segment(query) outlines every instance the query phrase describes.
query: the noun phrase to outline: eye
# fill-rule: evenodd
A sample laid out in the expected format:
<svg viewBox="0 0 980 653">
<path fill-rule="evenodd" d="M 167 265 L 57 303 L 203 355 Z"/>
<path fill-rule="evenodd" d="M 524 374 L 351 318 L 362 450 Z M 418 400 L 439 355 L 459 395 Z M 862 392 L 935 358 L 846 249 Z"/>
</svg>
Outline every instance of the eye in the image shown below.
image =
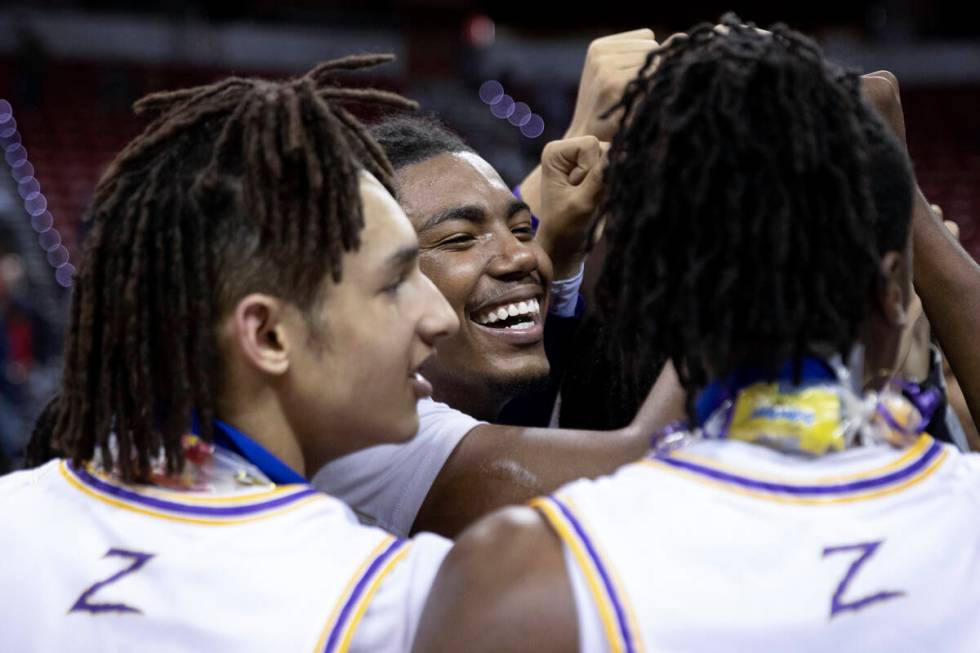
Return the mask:
<svg viewBox="0 0 980 653">
<path fill-rule="evenodd" d="M 382 288 L 382 292 L 389 294 L 395 294 L 407 280 L 409 275 L 408 270 L 398 276 L 398 278 L 388 285 Z"/>
<path fill-rule="evenodd" d="M 443 240 L 438 243 L 438 246 L 447 246 L 451 247 L 468 245 L 475 241 L 475 237 L 469 234 L 457 234 Z"/>
<path fill-rule="evenodd" d="M 531 223 L 523 223 L 512 228 L 511 230 L 513 234 L 522 240 L 530 240 L 534 234 Z"/>
</svg>

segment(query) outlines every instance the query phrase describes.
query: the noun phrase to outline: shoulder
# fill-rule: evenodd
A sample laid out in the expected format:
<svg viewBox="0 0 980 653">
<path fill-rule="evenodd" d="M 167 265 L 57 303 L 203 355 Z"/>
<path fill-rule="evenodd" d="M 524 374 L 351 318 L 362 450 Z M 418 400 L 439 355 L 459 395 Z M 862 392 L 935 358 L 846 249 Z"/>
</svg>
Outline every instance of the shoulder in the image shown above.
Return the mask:
<svg viewBox="0 0 980 653">
<path fill-rule="evenodd" d="M 45 482 L 53 476 L 58 474 L 58 470 L 61 464 L 61 460 L 53 460 L 37 468 L 12 472 L 0 477 L 0 507 L 7 505 L 16 497 Z"/>
<path fill-rule="evenodd" d="M 403 653 L 410 650 L 426 600 L 439 567 L 451 546 L 451 542 L 436 535 L 424 533 L 407 540 L 395 540 L 377 559 L 377 563 L 369 566 L 377 568 L 375 585 L 377 591 L 367 599 L 367 608 L 363 621 L 351 643 L 351 653 L 365 652 L 378 653 L 398 652 Z"/>
<path fill-rule="evenodd" d="M 404 443 L 379 445 L 352 453 L 330 462 L 316 472 L 312 483 L 319 489 L 341 499 L 350 505 L 369 521 L 376 523 L 395 533 L 406 534 L 410 531 L 422 505 L 447 461 L 471 430 L 482 423 L 443 404 L 429 400 L 423 400 L 418 403 L 420 430 L 414 438 Z"/>
<path fill-rule="evenodd" d="M 479 521 L 463 533 L 442 565 L 427 604 L 416 642 L 416 651 L 577 651 L 577 625 L 575 608 L 560 541 L 533 508 L 515 507 L 499 511 Z"/>
<path fill-rule="evenodd" d="M 373 446 L 347 455 L 330 462 L 317 472 L 315 480 L 318 487 L 330 477 L 350 470 L 389 469 L 392 464 L 414 461 L 431 457 L 441 457 L 443 461 L 470 430 L 484 423 L 444 404 L 430 400 L 421 400 L 418 404 L 420 424 L 417 434 L 406 442 Z"/>
<path fill-rule="evenodd" d="M 448 433 L 455 434 L 461 437 L 476 426 L 486 423 L 448 405 L 425 397 L 418 402 L 417 407 L 420 421 L 419 436 L 425 436 L 434 433 Z"/>
</svg>

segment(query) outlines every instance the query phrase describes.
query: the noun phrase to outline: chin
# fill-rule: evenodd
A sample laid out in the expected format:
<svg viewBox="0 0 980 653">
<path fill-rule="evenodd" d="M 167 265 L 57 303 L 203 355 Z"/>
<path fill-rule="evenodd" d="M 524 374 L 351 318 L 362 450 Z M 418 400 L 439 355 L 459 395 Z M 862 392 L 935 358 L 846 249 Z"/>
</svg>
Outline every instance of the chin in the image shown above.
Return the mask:
<svg viewBox="0 0 980 653">
<path fill-rule="evenodd" d="M 385 431 L 385 443 L 403 443 L 411 440 L 417 435 L 419 428 L 419 418 L 417 412 L 413 409 L 410 415 L 407 415 L 400 419 L 390 428 Z"/>
<path fill-rule="evenodd" d="M 485 381 L 487 385 L 498 388 L 508 394 L 515 396 L 540 389 L 548 383 L 549 379 L 550 367 L 546 358 L 539 361 L 534 361 L 535 364 L 524 364 L 519 369 L 488 375 Z"/>
</svg>

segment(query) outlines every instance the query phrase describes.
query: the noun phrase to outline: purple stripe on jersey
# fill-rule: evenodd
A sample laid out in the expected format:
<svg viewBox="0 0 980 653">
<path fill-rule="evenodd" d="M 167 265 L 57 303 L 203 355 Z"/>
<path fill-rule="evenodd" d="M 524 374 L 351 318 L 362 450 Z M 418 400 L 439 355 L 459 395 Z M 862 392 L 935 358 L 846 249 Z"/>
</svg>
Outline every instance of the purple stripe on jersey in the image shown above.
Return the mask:
<svg viewBox="0 0 980 653">
<path fill-rule="evenodd" d="M 625 612 L 605 567 L 601 559 L 581 524 L 569 508 L 553 496 L 548 498 L 557 506 L 573 528 L 584 545 L 600 576 L 614 608 L 627 653 L 632 653 L 636 650 L 634 645 L 632 636 Z"/>
<path fill-rule="evenodd" d="M 653 459 L 671 466 L 689 471 L 720 481 L 751 489 L 774 493 L 782 493 L 800 496 L 822 496 L 870 490 L 894 484 L 913 476 L 927 466 L 942 450 L 942 445 L 938 441 L 934 441 L 919 458 L 902 469 L 883 475 L 851 482 L 828 485 L 792 485 L 763 481 L 715 469 L 684 460 L 673 458 L 668 455 L 652 457 Z"/>
<path fill-rule="evenodd" d="M 101 480 L 82 469 L 76 467 L 69 462 L 68 467 L 78 480 L 97 491 L 125 501 L 156 509 L 178 514 L 209 517 L 236 517 L 249 515 L 288 505 L 296 501 L 317 493 L 318 491 L 309 486 L 294 493 L 260 502 L 236 506 L 204 506 L 187 504 L 144 495 Z"/>
<path fill-rule="evenodd" d="M 378 573 L 389 558 L 409 542 L 403 539 L 395 539 L 385 550 L 375 558 L 355 586 L 340 612 L 324 648 L 324 653 L 330 653 L 335 650 L 341 638 L 341 634 L 349 619 L 351 612 L 367 586 Z"/>
</svg>

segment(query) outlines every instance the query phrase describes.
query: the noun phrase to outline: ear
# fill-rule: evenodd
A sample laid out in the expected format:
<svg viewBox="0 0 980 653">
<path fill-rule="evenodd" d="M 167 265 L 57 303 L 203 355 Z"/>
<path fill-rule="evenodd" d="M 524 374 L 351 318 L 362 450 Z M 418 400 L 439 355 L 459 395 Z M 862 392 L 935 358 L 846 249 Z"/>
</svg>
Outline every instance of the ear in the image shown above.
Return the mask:
<svg viewBox="0 0 980 653">
<path fill-rule="evenodd" d="M 907 280 L 904 257 L 901 252 L 889 251 L 881 258 L 876 293 L 876 302 L 878 311 L 889 325 L 900 328 L 905 327 L 908 321 L 907 307 L 908 295 L 904 286 Z"/>
<path fill-rule="evenodd" d="M 290 307 L 281 300 L 268 295 L 253 293 L 241 299 L 235 307 L 232 320 L 233 342 L 240 350 L 246 361 L 258 370 L 267 374 L 278 376 L 285 374 L 289 370 L 292 339 L 292 334 L 288 324 Z"/>
</svg>

